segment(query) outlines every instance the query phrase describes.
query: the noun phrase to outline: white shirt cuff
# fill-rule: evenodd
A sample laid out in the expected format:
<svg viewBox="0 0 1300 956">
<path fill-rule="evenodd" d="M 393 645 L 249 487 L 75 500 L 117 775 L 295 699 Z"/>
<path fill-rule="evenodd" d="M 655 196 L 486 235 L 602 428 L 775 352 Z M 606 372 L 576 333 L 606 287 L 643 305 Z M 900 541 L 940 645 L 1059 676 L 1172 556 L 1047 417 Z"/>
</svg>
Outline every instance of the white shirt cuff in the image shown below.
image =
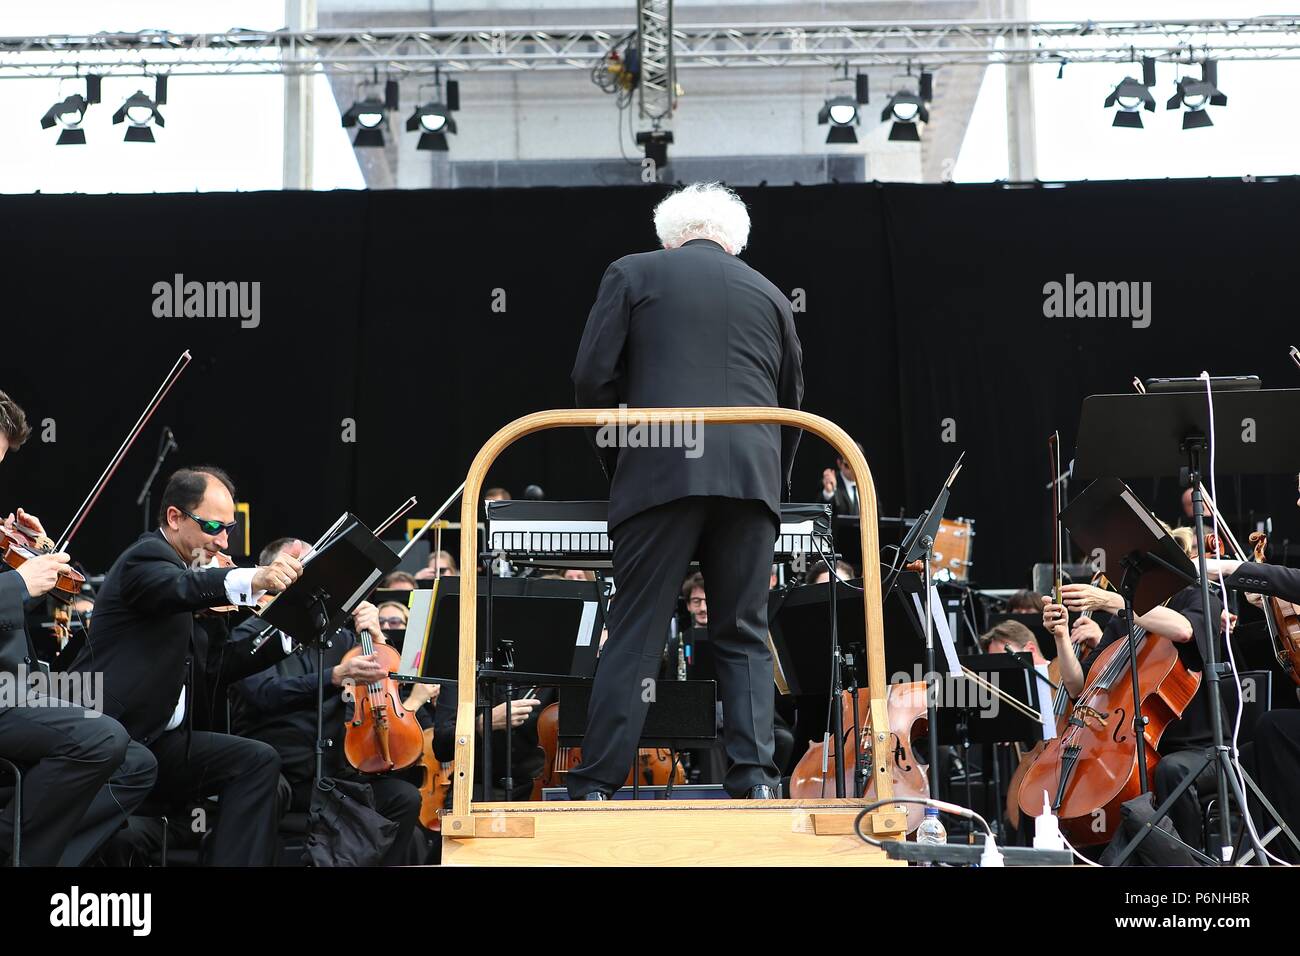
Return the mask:
<svg viewBox="0 0 1300 956">
<path fill-rule="evenodd" d="M 254 606 L 265 591 L 253 592 L 251 588 L 252 580 L 256 572 L 256 568 L 236 568 L 226 576 L 224 582 L 226 594 L 231 603 L 240 606 Z"/>
</svg>

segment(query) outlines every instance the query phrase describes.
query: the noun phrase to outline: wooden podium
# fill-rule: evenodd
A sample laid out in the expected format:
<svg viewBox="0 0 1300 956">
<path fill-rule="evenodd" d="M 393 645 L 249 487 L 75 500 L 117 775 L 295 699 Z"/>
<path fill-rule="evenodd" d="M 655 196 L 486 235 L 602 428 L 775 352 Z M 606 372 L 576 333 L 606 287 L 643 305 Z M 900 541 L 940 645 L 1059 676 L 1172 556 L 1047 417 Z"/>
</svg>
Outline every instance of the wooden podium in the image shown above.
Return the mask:
<svg viewBox="0 0 1300 956">
<path fill-rule="evenodd" d="M 852 826 L 866 799 L 780 800 L 473 802 L 475 738 L 477 574 L 461 576 L 457 719 L 452 811 L 442 817 L 443 865 L 860 865 L 897 865 L 855 835 Z M 814 432 L 850 462 L 858 482 L 869 689 L 869 725 L 888 727 L 879 563 L 871 559 L 879 553 L 877 501 L 869 467 L 854 441 L 837 425 L 821 417 L 792 409 L 753 407 L 543 411 L 519 418 L 498 431 L 481 449 L 470 467 L 461 502 L 461 568 L 472 569 L 478 564 L 476 525 L 483 482 L 492 463 L 510 444 L 533 432 L 558 427 L 600 427 L 622 422 L 661 426 L 687 420 L 703 424 L 778 424 Z M 871 812 L 862 829 L 880 839 L 899 839 L 905 835 L 906 815 L 901 807 L 887 807 Z M 877 801 L 892 798 L 887 733 L 873 735 L 871 759 Z"/>
</svg>

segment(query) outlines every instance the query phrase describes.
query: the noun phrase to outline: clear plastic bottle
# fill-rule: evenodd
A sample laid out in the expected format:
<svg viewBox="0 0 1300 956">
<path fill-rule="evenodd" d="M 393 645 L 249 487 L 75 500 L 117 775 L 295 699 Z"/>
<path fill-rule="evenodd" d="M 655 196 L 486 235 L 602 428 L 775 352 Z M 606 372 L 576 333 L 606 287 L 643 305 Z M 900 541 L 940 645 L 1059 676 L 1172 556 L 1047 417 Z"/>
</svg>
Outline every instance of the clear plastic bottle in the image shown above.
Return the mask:
<svg viewBox="0 0 1300 956">
<path fill-rule="evenodd" d="M 947 842 L 946 831 L 939 818 L 939 812 L 937 808 L 927 807 L 925 811 L 925 816 L 923 821 L 916 832 L 916 843 L 923 845 L 945 846 Z M 926 866 L 933 865 L 927 862 L 923 862 L 918 865 Z"/>
</svg>

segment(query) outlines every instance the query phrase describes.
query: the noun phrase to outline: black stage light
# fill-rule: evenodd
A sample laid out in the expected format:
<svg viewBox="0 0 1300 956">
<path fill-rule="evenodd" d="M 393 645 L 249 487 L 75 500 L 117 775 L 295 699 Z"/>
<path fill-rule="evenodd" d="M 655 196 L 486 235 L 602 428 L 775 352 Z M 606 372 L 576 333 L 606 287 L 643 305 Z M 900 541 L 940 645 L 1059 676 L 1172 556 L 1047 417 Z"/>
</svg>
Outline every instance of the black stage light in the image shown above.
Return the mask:
<svg viewBox="0 0 1300 956">
<path fill-rule="evenodd" d="M 852 96 L 837 96 L 826 100 L 818 113 L 817 121 L 819 125 L 830 125 L 825 142 L 829 144 L 852 144 L 858 142 L 854 127 L 859 121 L 857 103 Z"/>
<path fill-rule="evenodd" d="M 892 94 L 881 115 L 882 122 L 893 121 L 888 139 L 894 141 L 920 142 L 919 124 L 929 122 L 929 115 L 927 105 L 933 98 L 932 73 L 922 72 L 916 91 L 901 90 Z"/>
<path fill-rule="evenodd" d="M 1214 125 L 1205 107 L 1210 105 L 1227 106 L 1227 97 L 1217 89 L 1217 61 L 1207 59 L 1202 65 L 1202 78 L 1198 80 L 1188 77 L 1180 78 L 1176 83 L 1175 94 L 1166 102 L 1166 108 L 1170 110 L 1184 108 L 1182 129 L 1208 127 Z"/>
<path fill-rule="evenodd" d="M 447 133 L 457 133 L 457 127 L 447 105 L 439 102 L 428 102 L 416 108 L 412 115 L 408 118 L 405 127 L 408 132 L 420 131 L 421 135 L 417 144 L 418 150 L 448 151 Z"/>
<path fill-rule="evenodd" d="M 79 94 L 73 94 L 50 107 L 41 119 L 41 127 L 47 129 L 59 124 L 62 128 L 57 145 L 82 145 L 86 143 L 85 132 L 81 127 L 88 105 L 86 98 Z"/>
<path fill-rule="evenodd" d="M 460 109 L 458 81 L 450 80 L 446 81 L 446 96 L 443 98 L 441 78 L 439 76 L 435 83 L 422 86 L 416 96 L 421 97 L 427 85 L 434 88 L 433 97 L 415 108 L 405 125 L 407 132 L 421 132 L 417 145 L 417 150 L 448 151 L 447 134 L 457 134 L 457 125 L 451 113 Z"/>
<path fill-rule="evenodd" d="M 359 127 L 353 143 L 354 147 L 383 147 L 385 143 L 383 129 L 388 124 L 384 101 L 372 96 L 357 101 L 343 114 L 342 125 L 346 128 Z"/>
<path fill-rule="evenodd" d="M 1143 124 L 1139 111 L 1144 108 L 1149 111 L 1155 111 L 1156 103 L 1150 91 L 1155 82 L 1155 62 L 1153 58 L 1143 58 L 1143 80 L 1139 81 L 1131 77 L 1125 77 L 1112 91 L 1103 103 L 1105 108 L 1118 107 L 1112 125 L 1125 128 L 1143 128 Z"/>
<path fill-rule="evenodd" d="M 128 98 L 112 117 L 113 124 L 121 124 L 125 118 L 130 124 L 123 139 L 127 142 L 155 142 L 151 126 L 165 127 L 164 119 L 158 110 L 156 101 L 150 98 L 141 91 L 137 91 Z"/>
</svg>

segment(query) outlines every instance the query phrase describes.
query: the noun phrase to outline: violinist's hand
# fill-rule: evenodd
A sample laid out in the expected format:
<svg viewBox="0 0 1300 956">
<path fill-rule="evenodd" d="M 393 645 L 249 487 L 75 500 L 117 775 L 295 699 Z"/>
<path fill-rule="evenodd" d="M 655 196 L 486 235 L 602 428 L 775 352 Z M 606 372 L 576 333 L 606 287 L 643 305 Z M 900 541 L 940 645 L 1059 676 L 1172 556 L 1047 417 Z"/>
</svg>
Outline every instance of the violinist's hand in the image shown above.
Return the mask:
<svg viewBox="0 0 1300 956">
<path fill-rule="evenodd" d="M 69 571 L 69 554 L 60 552 L 39 555 L 29 559 L 17 568 L 17 572 L 23 580 L 29 594 L 33 598 L 43 596 L 56 586 L 60 574 Z"/>
<path fill-rule="evenodd" d="M 828 468 L 823 471 L 822 481 L 823 479 L 823 492 L 827 495 L 833 495 L 837 487 L 837 477 L 834 469 Z"/>
<path fill-rule="evenodd" d="M 414 575 L 416 580 L 428 580 L 435 579 L 438 575 L 437 568 L 425 567 L 418 570 Z"/>
<path fill-rule="evenodd" d="M 1102 634 L 1101 628 L 1096 621 L 1089 617 L 1078 617 L 1074 623 L 1070 632 L 1071 641 L 1093 649 L 1099 644 Z"/>
<path fill-rule="evenodd" d="M 282 591 L 295 581 L 302 574 L 302 564 L 296 559 L 286 554 L 282 553 L 274 559 L 270 565 L 257 567 L 250 586 L 254 592 L 259 591 L 277 592 Z"/>
<path fill-rule="evenodd" d="M 382 641 L 382 633 L 380 629 L 378 610 L 373 604 L 367 601 L 362 601 L 354 608 L 353 615 L 354 629 L 358 634 L 364 631 L 368 631 Z"/>
<path fill-rule="evenodd" d="M 1065 585 L 1061 588 L 1062 602 L 1069 611 L 1076 612 L 1103 610 L 1110 611 L 1116 610 L 1115 602 L 1119 596 L 1090 584 L 1074 583 Z"/>
<path fill-rule="evenodd" d="M 367 684 L 380 681 L 389 674 L 387 668 L 379 662 L 375 654 L 369 655 L 359 655 L 344 661 L 334 667 L 331 681 L 336 686 L 341 686 L 345 679 L 351 678 L 356 684 Z"/>
<path fill-rule="evenodd" d="M 40 536 L 45 536 L 46 532 L 38 518 L 19 508 L 16 513 L 11 513 L 4 524 L 9 527 L 15 527 L 19 530 L 25 531 Z"/>
<path fill-rule="evenodd" d="M 1264 598 L 1262 594 L 1248 592 L 1245 595 L 1246 600 L 1255 607 L 1263 609 L 1264 605 Z"/>
<path fill-rule="evenodd" d="M 1207 573 L 1213 580 L 1217 580 L 1220 574 L 1225 578 L 1234 573 L 1242 562 L 1233 559 L 1211 558 L 1206 558 L 1206 567 Z"/>
<path fill-rule="evenodd" d="M 1067 640 L 1069 636 L 1068 613 L 1063 605 L 1050 603 L 1044 605 L 1043 618 L 1043 625 L 1053 636 L 1056 641 L 1061 642 Z"/>
<path fill-rule="evenodd" d="M 409 695 L 403 703 L 403 708 L 408 712 L 413 711 L 428 703 L 435 703 L 440 695 L 440 685 L 434 684 L 417 683 L 413 687 Z"/>
<path fill-rule="evenodd" d="M 540 702 L 535 698 L 524 698 L 511 701 L 511 726 L 517 728 L 527 721 Z M 492 727 L 493 731 L 505 729 L 506 724 L 506 706 L 504 702 L 493 708 L 492 713 Z"/>
</svg>

